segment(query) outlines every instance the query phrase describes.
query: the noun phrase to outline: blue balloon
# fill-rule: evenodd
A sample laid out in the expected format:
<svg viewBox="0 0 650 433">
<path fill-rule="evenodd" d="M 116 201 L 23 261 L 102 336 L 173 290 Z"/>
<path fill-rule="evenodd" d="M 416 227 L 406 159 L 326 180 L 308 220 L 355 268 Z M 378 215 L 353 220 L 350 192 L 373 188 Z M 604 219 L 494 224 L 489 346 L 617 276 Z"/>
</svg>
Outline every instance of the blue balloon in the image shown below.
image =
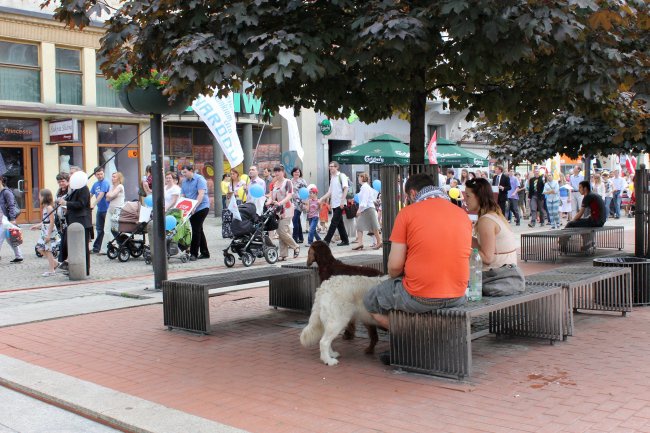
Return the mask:
<svg viewBox="0 0 650 433">
<path fill-rule="evenodd" d="M 379 192 L 381 192 L 381 182 L 379 179 L 375 179 L 372 184 L 373 189 L 374 189 Z"/>
<path fill-rule="evenodd" d="M 359 204 L 359 195 L 357 194 L 355 194 L 353 199 L 355 203 Z"/>
<path fill-rule="evenodd" d="M 264 189 L 261 185 L 257 184 L 253 185 L 249 188 L 249 193 L 252 197 L 256 199 L 261 197 L 264 196 Z"/>
<path fill-rule="evenodd" d="M 303 187 L 299 189 L 298 194 L 300 199 L 303 200 L 307 200 L 309 197 L 309 192 L 306 187 Z"/>
<path fill-rule="evenodd" d="M 145 206 L 152 208 L 153 206 L 153 198 L 151 194 L 149 195 L 148 195 L 144 198 L 144 202 Z"/>
<path fill-rule="evenodd" d="M 171 215 L 167 215 L 165 218 L 165 230 L 169 231 L 174 229 L 176 227 L 177 223 L 177 221 L 175 217 Z"/>
</svg>

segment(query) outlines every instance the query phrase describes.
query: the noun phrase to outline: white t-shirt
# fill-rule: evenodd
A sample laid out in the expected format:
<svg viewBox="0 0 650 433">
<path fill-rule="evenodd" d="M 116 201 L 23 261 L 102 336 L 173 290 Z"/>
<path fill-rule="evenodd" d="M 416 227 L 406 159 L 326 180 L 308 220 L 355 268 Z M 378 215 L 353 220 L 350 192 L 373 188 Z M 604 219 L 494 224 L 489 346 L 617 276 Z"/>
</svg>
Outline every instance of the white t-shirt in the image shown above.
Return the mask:
<svg viewBox="0 0 650 433">
<path fill-rule="evenodd" d="M 165 202 L 165 209 L 169 209 L 168 208 L 172 203 L 174 199 L 173 197 L 174 195 L 179 196 L 181 195 L 181 190 L 180 186 L 176 185 L 174 185 L 168 188 L 165 188 L 164 198 Z"/>
<path fill-rule="evenodd" d="M 342 197 L 344 188 L 349 187 L 348 177 L 344 174 L 339 172 L 331 178 L 330 183 L 330 192 L 331 208 L 341 207 L 339 206 L 346 201 L 344 196 Z"/>
</svg>

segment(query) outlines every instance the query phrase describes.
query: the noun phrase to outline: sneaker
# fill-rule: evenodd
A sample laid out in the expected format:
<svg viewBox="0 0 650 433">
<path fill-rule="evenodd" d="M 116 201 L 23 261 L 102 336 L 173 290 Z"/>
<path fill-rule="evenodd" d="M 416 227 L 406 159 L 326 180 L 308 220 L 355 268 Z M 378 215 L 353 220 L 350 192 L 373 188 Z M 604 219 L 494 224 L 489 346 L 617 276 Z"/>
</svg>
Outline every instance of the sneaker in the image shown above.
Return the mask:
<svg viewBox="0 0 650 433">
<path fill-rule="evenodd" d="M 60 264 L 56 267 L 59 269 L 67 271 L 68 269 L 68 263 L 64 261 L 65 262 L 58 263 Z"/>
<path fill-rule="evenodd" d="M 190 255 L 189 261 L 195 261 L 199 258 L 198 257 L 194 255 Z"/>
<path fill-rule="evenodd" d="M 14 258 L 14 259 L 9 262 L 11 263 L 19 263 L 23 262 L 23 258 Z"/>
<path fill-rule="evenodd" d="M 47 277 L 54 276 L 56 273 L 56 271 L 47 271 L 42 274 L 43 277 Z"/>
<path fill-rule="evenodd" d="M 533 228 L 535 227 L 535 225 L 531 223 L 530 224 L 529 222 L 528 227 Z"/>
<path fill-rule="evenodd" d="M 210 255 L 208 254 L 202 254 L 198 256 L 198 259 L 209 259 L 210 257 Z"/>
</svg>

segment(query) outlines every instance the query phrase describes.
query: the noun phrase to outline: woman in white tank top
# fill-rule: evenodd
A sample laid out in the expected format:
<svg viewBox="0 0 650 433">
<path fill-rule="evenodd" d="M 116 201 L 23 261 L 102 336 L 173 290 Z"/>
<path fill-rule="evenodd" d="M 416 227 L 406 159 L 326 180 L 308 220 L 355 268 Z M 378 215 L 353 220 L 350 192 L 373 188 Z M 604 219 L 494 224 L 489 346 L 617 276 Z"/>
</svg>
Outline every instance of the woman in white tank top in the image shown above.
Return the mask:
<svg viewBox="0 0 650 433">
<path fill-rule="evenodd" d="M 466 182 L 465 197 L 466 203 L 470 212 L 477 213 L 479 218 L 475 225 L 472 247 L 478 248 L 483 264 L 483 293 L 487 296 L 497 296 L 508 295 L 523 291 L 526 287 L 522 271 L 517 267 L 516 239 L 494 198 L 490 183 L 484 179 L 473 179 Z"/>
</svg>

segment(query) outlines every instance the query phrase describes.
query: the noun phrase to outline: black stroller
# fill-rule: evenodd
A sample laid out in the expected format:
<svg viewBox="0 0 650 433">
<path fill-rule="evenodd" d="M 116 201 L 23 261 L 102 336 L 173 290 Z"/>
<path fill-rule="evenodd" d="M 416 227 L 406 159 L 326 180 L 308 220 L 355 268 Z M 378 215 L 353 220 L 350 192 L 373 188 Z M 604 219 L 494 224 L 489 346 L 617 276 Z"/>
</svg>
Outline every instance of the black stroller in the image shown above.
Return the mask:
<svg viewBox="0 0 650 433">
<path fill-rule="evenodd" d="M 116 258 L 121 262 L 127 262 L 132 257 L 140 257 L 144 252 L 146 243 L 145 238 L 147 231 L 147 225 L 148 221 L 141 221 L 140 214 L 143 207 L 136 201 L 125 203 L 123 207 L 116 209 L 116 212 L 112 215 L 111 228 L 114 239 L 109 242 L 107 246 L 107 258 L 112 259 Z"/>
<path fill-rule="evenodd" d="M 238 206 L 238 210 L 241 216 L 241 220 L 233 219 L 231 224 L 231 228 L 233 239 L 228 247 L 223 250 L 224 256 L 224 262 L 227 267 L 233 267 L 235 264 L 235 255 L 236 253 L 246 268 L 252 265 L 256 258 L 264 257 L 269 264 L 273 264 L 277 262 L 278 258 L 278 249 L 270 239 L 268 232 L 278 228 L 278 218 L 275 207 L 268 207 L 261 216 L 257 215 L 255 203 L 246 203 Z"/>
</svg>

